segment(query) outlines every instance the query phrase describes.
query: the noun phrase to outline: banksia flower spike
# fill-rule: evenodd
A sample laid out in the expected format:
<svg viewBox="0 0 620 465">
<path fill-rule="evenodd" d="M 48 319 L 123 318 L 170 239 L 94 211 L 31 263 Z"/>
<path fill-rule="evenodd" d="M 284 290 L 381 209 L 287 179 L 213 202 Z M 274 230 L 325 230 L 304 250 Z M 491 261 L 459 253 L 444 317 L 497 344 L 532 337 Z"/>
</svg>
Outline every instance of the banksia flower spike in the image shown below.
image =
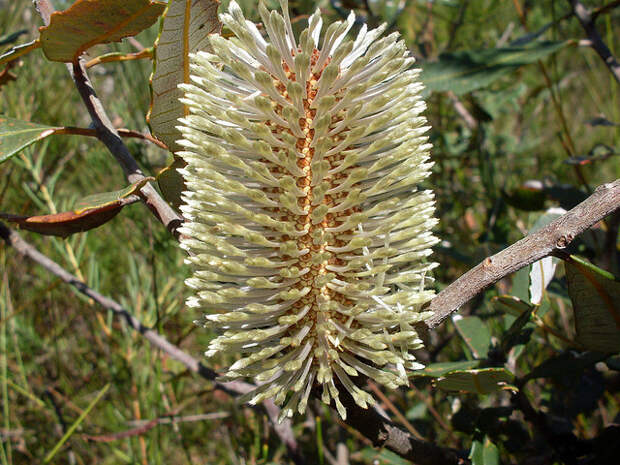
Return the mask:
<svg viewBox="0 0 620 465">
<path fill-rule="evenodd" d="M 437 240 L 430 231 L 435 224 L 433 193 L 416 189 L 419 182 L 430 174 L 429 151 L 420 82 L 403 42 L 394 34 L 380 38 L 385 26 L 369 31 L 364 24 L 354 40 L 344 40 L 355 21 L 352 13 L 346 21 L 329 25 L 320 40 L 322 20 L 318 11 L 309 18 L 307 28 L 296 39 L 291 28 L 287 0 L 280 0 L 283 14 L 258 6 L 266 37 L 247 19 L 234 1 L 220 19 L 236 37 L 211 36 L 212 53 L 199 52 L 191 57 L 192 84 L 182 86 L 190 114 L 180 120 L 186 166 L 182 171 L 186 184 L 182 246 L 194 271 L 186 284 L 195 290 L 187 305 L 205 311 L 205 324 L 216 328 L 220 335 L 212 340 L 206 355 L 225 354 L 237 356 L 224 378 L 252 377 L 260 385 L 245 399 L 254 404 L 272 396 L 282 406 L 283 417 L 304 412 L 313 386 L 321 388 L 323 402 L 334 402 L 343 419 L 347 414 L 338 394 L 344 388 L 363 409 L 374 399 L 358 386 L 363 375 L 392 389 L 408 383 L 406 370 L 420 368 L 411 352 L 423 345 L 413 326 L 431 316 L 421 307 L 432 298 L 432 290 L 425 289 L 433 264 L 425 260 Z"/>
</svg>

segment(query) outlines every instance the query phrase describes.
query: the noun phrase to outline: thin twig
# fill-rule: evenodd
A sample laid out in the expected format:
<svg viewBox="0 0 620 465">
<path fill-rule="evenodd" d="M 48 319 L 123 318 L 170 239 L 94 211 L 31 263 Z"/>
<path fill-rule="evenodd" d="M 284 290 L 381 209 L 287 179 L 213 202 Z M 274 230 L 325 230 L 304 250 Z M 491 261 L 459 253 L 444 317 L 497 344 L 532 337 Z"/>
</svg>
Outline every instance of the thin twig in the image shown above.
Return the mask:
<svg viewBox="0 0 620 465">
<path fill-rule="evenodd" d="M 163 149 L 168 150 L 168 147 L 162 142 L 151 135 L 142 133 L 138 131 L 122 128 L 116 130 L 121 137 L 130 138 L 136 138 L 148 141 Z M 98 137 L 98 133 L 97 130 L 90 128 L 85 128 L 66 126 L 54 130 L 53 133 L 57 135 L 80 135 L 94 137 Z"/>
<path fill-rule="evenodd" d="M 218 388 L 232 395 L 245 394 L 255 387 L 248 383 L 237 381 L 223 383 L 216 381 L 217 373 L 204 365 L 152 329 L 145 326 L 127 310 L 115 301 L 97 292 L 49 258 L 41 253 L 28 243 L 17 233 L 0 222 L 0 237 L 21 255 L 29 258 L 65 282 L 73 286 L 76 290 L 90 298 L 106 310 L 110 310 L 117 316 L 123 319 L 127 325 L 138 332 L 148 340 L 151 345 L 184 365 L 191 371 L 210 381 L 214 381 Z M 286 445 L 290 456 L 296 464 L 300 465 L 305 463 L 295 439 L 290 420 L 284 420 L 281 424 L 277 421 L 280 411 L 271 399 L 262 403 L 277 434 Z"/>
<path fill-rule="evenodd" d="M 568 0 L 572 7 L 574 15 L 577 17 L 591 43 L 591 46 L 602 59 L 614 77 L 616 82 L 620 84 L 620 64 L 617 59 L 613 56 L 610 50 L 604 42 L 595 27 L 595 18 L 589 10 L 578 0 Z M 613 2 L 612 7 L 618 6 L 618 2 Z"/>
<path fill-rule="evenodd" d="M 99 138 L 112 154 L 121 166 L 129 183 L 135 183 L 145 178 L 139 166 L 120 137 L 110 120 L 101 102 L 95 92 L 82 61 L 67 65 L 67 66 L 82 99 L 90 115 Z M 181 216 L 162 198 L 151 184 L 147 183 L 140 191 L 141 197 L 152 212 L 173 235 L 177 236 L 177 229 L 183 221 Z M 36 6 L 45 24 L 49 24 L 51 14 L 56 11 L 49 0 L 36 0 Z"/>
<path fill-rule="evenodd" d="M 498 253 L 484 260 L 441 291 L 430 303 L 429 310 L 436 313 L 426 323 L 428 330 L 438 326 L 451 314 L 487 287 L 519 269 L 566 247 L 575 237 L 620 208 L 620 178 L 613 182 L 599 186 L 591 196 L 571 210 L 554 221 L 544 228 L 524 238 Z"/>
</svg>

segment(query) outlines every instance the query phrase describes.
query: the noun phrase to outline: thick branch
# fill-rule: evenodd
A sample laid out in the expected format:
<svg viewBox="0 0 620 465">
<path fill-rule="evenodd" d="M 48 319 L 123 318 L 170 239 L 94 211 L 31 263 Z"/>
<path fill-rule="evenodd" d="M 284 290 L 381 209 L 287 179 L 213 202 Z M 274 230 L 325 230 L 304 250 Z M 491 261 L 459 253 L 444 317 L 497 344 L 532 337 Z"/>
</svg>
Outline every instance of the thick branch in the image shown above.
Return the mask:
<svg viewBox="0 0 620 465">
<path fill-rule="evenodd" d="M 80 60 L 80 63 L 68 64 L 67 66 L 90 115 L 99 139 L 103 142 L 121 166 L 128 180 L 133 184 L 145 178 L 137 163 L 120 137 L 110 120 L 101 102 L 97 96 L 83 64 Z M 168 230 L 176 236 L 176 231 L 182 222 L 181 216 L 176 213 L 157 192 L 151 184 L 147 183 L 140 191 L 141 196 L 149 208 Z M 45 24 L 49 24 L 50 17 L 54 10 L 50 0 L 36 0 L 36 6 Z"/>
<path fill-rule="evenodd" d="M 92 299 L 105 309 L 113 312 L 117 316 L 123 319 L 127 325 L 138 332 L 147 339 L 152 346 L 164 352 L 169 356 L 185 365 L 187 369 L 210 381 L 214 381 L 217 387 L 232 395 L 245 394 L 255 387 L 248 383 L 237 381 L 223 383 L 215 381 L 218 375 L 213 371 L 153 330 L 145 326 L 128 311 L 115 301 L 97 292 L 49 258 L 41 253 L 28 243 L 22 239 L 18 233 L 8 228 L 0 221 L 0 237 L 21 255 L 29 258 L 65 282 L 73 286 L 76 290 Z M 262 403 L 270 419 L 274 429 L 282 441 L 286 444 L 289 454 L 296 464 L 301 465 L 305 463 L 301 455 L 291 427 L 291 421 L 287 419 L 280 424 L 277 421 L 280 410 L 271 399 Z"/>
<path fill-rule="evenodd" d="M 539 231 L 529 235 L 493 256 L 489 257 L 441 291 L 431 302 L 429 310 L 436 313 L 426 322 L 428 329 L 433 329 L 442 323 L 450 314 L 454 312 L 484 289 L 521 268 L 564 248 L 578 235 L 620 208 L 620 179 L 613 182 L 599 186 L 594 193 L 583 202 Z"/>
<path fill-rule="evenodd" d="M 595 19 L 587 8 L 578 0 L 569 0 L 573 10 L 573 12 L 581 24 L 588 38 L 590 39 L 592 47 L 602 59 L 616 80 L 620 85 L 620 64 L 612 54 L 610 50 L 604 42 L 595 27 Z"/>
</svg>

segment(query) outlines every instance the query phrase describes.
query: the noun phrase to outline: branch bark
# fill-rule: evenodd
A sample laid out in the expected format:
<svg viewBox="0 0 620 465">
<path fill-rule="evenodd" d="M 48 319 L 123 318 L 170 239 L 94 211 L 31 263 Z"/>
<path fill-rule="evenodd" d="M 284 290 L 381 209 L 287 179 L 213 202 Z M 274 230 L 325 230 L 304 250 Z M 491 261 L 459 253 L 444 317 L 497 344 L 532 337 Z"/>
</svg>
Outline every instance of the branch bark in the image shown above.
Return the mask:
<svg viewBox="0 0 620 465">
<path fill-rule="evenodd" d="M 83 61 L 66 65 L 75 83 L 79 93 L 90 115 L 98 137 L 106 146 L 121 166 L 129 183 L 135 183 L 145 178 L 136 161 L 131 154 L 111 122 L 100 100 L 96 94 L 87 73 Z M 147 183 L 140 191 L 140 195 L 148 207 L 163 225 L 176 237 L 178 228 L 183 220 L 158 193 L 151 184 Z M 36 0 L 36 6 L 45 24 L 49 24 L 50 18 L 55 9 L 49 0 Z"/>
<path fill-rule="evenodd" d="M 7 244 L 15 249 L 19 254 L 32 260 L 97 303 L 103 308 L 111 311 L 117 316 L 125 321 L 127 325 L 142 335 L 155 348 L 161 350 L 173 359 L 183 364 L 186 368 L 207 380 L 214 381 L 218 388 L 232 395 L 239 395 L 247 393 L 255 387 L 251 384 L 237 381 L 223 383 L 216 381 L 217 373 L 201 363 L 152 329 L 145 326 L 127 310 L 117 302 L 97 292 L 49 258 L 23 239 L 18 233 L 10 229 L 0 222 L 0 236 Z M 290 420 L 286 419 L 281 424 L 277 421 L 280 410 L 271 399 L 262 403 L 275 431 L 287 448 L 289 455 L 296 465 L 302 465 L 306 463 L 302 455 L 293 433 Z"/>
<path fill-rule="evenodd" d="M 614 77 L 617 83 L 620 84 L 620 64 L 617 59 L 613 56 L 610 50 L 603 41 L 595 26 L 595 18 L 587 8 L 578 0 L 568 0 L 571 5 L 574 14 L 578 19 L 591 43 L 592 47 L 604 62 Z"/>
<path fill-rule="evenodd" d="M 599 186 L 591 196 L 571 210 L 544 228 L 524 238 L 498 253 L 486 259 L 445 288 L 431 301 L 428 310 L 436 313 L 426 323 L 427 329 L 433 329 L 439 325 L 454 312 L 484 289 L 521 268 L 564 248 L 578 235 L 620 208 L 620 178 L 613 182 Z"/>
</svg>

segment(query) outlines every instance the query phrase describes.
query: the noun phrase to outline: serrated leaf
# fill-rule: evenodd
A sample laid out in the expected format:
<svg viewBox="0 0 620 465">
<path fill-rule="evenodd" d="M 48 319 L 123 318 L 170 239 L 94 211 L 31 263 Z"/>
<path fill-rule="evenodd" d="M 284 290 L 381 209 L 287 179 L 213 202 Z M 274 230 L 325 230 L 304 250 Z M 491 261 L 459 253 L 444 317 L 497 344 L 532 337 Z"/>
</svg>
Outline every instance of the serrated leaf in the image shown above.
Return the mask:
<svg viewBox="0 0 620 465">
<path fill-rule="evenodd" d="M 453 371 L 438 379 L 436 383 L 439 388 L 444 390 L 476 393 L 481 394 L 488 394 L 499 390 L 508 389 L 515 390 L 516 388 L 510 385 L 514 379 L 514 375 L 504 368 L 485 368 L 459 371 Z"/>
<path fill-rule="evenodd" d="M 620 283 L 614 279 L 612 275 L 589 264 L 577 261 L 574 256 L 570 261 L 564 261 L 569 295 L 573 304 L 573 309 L 575 317 L 576 341 L 583 345 L 586 349 L 609 353 L 620 352 Z"/>
<path fill-rule="evenodd" d="M 155 45 L 154 71 L 151 77 L 151 88 L 152 96 L 151 105 L 147 118 L 154 136 L 162 140 L 173 153 L 181 148 L 175 143 L 180 134 L 176 128 L 179 118 L 187 114 L 186 106 L 178 101 L 184 92 L 177 88 L 179 84 L 189 82 L 189 54 L 201 50 L 210 51 L 208 36 L 221 30 L 221 24 L 217 16 L 218 0 L 171 0 L 164 16 L 162 28 Z"/>
<path fill-rule="evenodd" d="M 461 371 L 476 368 L 481 362 L 477 360 L 467 360 L 469 361 L 447 362 L 441 362 L 428 365 L 422 370 L 417 370 L 412 373 L 414 377 L 422 376 L 431 377 L 440 377 L 454 371 Z"/>
<path fill-rule="evenodd" d="M 165 200 L 171 204 L 177 211 L 182 203 L 181 193 L 186 190 L 184 180 L 178 169 L 183 167 L 187 164 L 180 158 L 175 156 L 174 162 L 167 167 L 161 170 L 157 176 L 157 181 L 160 189 Z"/>
<path fill-rule="evenodd" d="M 148 182 L 155 179 L 151 177 L 147 177 L 123 189 L 117 191 L 94 194 L 83 198 L 77 201 L 74 206 L 74 213 L 79 214 L 83 213 L 87 210 L 101 208 L 117 204 L 124 199 L 137 192 Z"/>
<path fill-rule="evenodd" d="M 459 333 L 472 352 L 475 358 L 481 359 L 486 357 L 491 343 L 491 335 L 489 330 L 485 323 L 480 318 L 473 316 L 462 317 L 457 315 L 453 318 L 453 322 Z"/>
<path fill-rule="evenodd" d="M 68 62 L 75 62 L 83 52 L 94 45 L 118 41 L 126 37 L 133 36 L 155 23 L 166 7 L 165 3 L 146 0 L 78 0 L 65 10 L 52 13 L 49 25 L 40 28 L 40 40 L 46 57 L 51 61 Z"/>
<path fill-rule="evenodd" d="M 442 54 L 436 62 L 429 62 L 421 64 L 422 70 L 421 78 L 429 91 L 451 91 L 458 95 L 488 86 L 499 78 L 512 72 L 521 66 L 532 63 L 566 46 L 569 42 L 538 42 L 526 47 L 512 47 L 461 51 Z"/>
<path fill-rule="evenodd" d="M 0 163 L 4 162 L 20 151 L 37 141 L 41 140 L 51 135 L 60 128 L 15 119 L 2 116 L 0 116 Z"/>
</svg>

